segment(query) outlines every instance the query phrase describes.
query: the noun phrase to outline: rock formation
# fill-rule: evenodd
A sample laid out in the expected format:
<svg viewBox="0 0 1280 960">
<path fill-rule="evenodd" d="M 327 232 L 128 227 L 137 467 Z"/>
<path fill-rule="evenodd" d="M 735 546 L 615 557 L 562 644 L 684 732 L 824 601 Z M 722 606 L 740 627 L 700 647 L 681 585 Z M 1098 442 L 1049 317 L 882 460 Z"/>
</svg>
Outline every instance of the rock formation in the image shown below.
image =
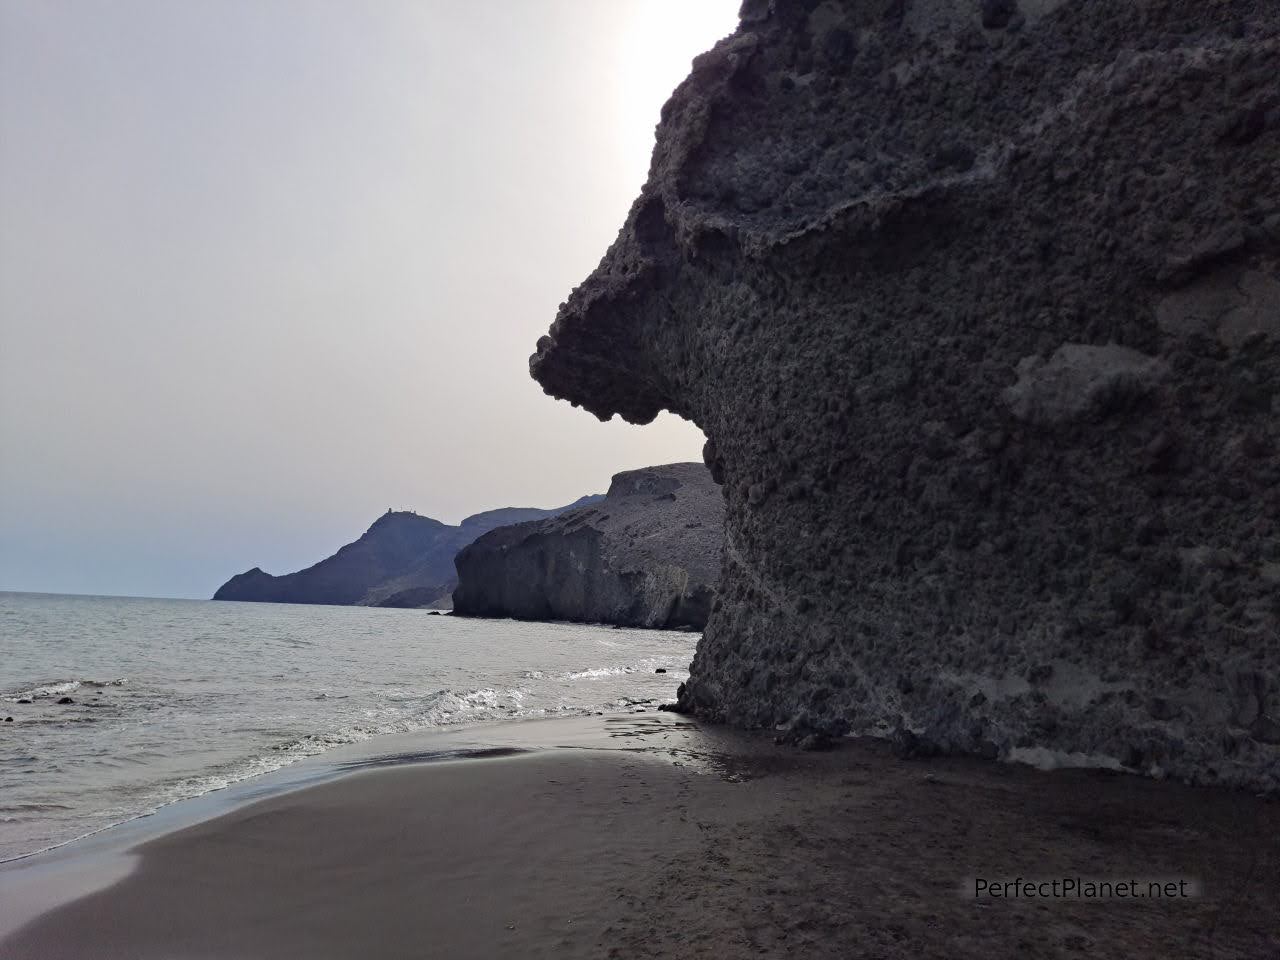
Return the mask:
<svg viewBox="0 0 1280 960">
<path fill-rule="evenodd" d="M 453 595 L 455 614 L 539 620 L 569 620 L 654 628 L 703 627 L 710 610 L 720 566 L 724 505 L 721 492 L 701 463 L 681 463 L 616 474 L 603 501 L 551 518 L 495 529 L 460 552 L 456 559 L 458 586 Z"/>
<path fill-rule="evenodd" d="M 334 555 L 302 571 L 275 577 L 256 568 L 233 577 L 214 594 L 214 600 L 405 607 L 448 607 L 455 580 L 453 559 L 457 551 L 488 531 L 501 525 L 550 516 L 602 499 L 593 494 L 565 507 L 548 510 L 533 508 L 504 508 L 470 516 L 454 527 L 409 511 L 386 512 L 355 542 L 345 545 Z"/>
<path fill-rule="evenodd" d="M 706 717 L 752 726 L 785 726 L 796 739 L 851 731 L 895 735 L 912 747 L 1104 764 L 1194 780 L 1274 788 L 1280 783 L 1280 99 L 1280 5 L 1256 0 L 746 0 L 738 30 L 702 57 L 662 111 L 649 179 L 599 268 L 571 294 L 530 363 L 543 388 L 596 414 L 645 424 L 664 408 L 696 422 L 707 436 L 705 460 L 726 490 L 725 577 L 679 705 Z"/>
</svg>

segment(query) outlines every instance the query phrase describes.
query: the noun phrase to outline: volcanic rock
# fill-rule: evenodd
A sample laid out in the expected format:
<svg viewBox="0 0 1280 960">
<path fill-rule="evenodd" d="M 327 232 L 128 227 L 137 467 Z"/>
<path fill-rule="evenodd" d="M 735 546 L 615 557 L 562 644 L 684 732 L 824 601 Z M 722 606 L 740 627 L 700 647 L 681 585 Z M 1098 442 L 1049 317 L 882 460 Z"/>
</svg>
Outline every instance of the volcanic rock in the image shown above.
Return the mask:
<svg viewBox="0 0 1280 960">
<path fill-rule="evenodd" d="M 1255 0 L 747 0 L 739 29 L 702 57 L 663 109 L 649 179 L 599 268 L 570 295 L 530 363 L 545 390 L 605 418 L 647 423 L 665 409 L 697 423 L 707 436 L 705 459 L 727 500 L 723 580 L 679 705 L 708 719 L 794 731 L 793 739 L 855 731 L 976 755 L 1107 766 L 1257 788 L 1280 787 L 1280 593 L 1280 425 L 1280 6 Z"/>
<path fill-rule="evenodd" d="M 724 505 L 721 492 L 701 463 L 679 463 L 616 474 L 603 501 L 547 519 L 493 530 L 460 552 L 456 559 L 458 586 L 453 595 L 454 614 L 538 620 L 566 620 L 654 628 L 703 627 L 711 607 L 719 573 Z"/>
</svg>

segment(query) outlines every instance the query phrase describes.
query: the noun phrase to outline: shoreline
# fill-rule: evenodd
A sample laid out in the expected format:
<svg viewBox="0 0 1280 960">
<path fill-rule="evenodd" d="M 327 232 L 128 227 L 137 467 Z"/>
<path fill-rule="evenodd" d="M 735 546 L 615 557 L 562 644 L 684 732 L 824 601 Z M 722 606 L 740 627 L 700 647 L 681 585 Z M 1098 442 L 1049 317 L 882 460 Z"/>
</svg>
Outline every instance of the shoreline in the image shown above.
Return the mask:
<svg viewBox="0 0 1280 960">
<path fill-rule="evenodd" d="M 3 634 L 10 654 L 9 675 L 0 688 L 1 739 L 0 862 L 57 847 L 179 802 L 220 790 L 315 756 L 387 735 L 515 719 L 572 716 L 670 701 L 693 653 L 696 637 L 644 631 L 609 631 L 573 625 L 369 615 L 356 608 L 305 608 L 266 604 L 213 604 L 208 601 L 101 603 L 77 600 L 47 604 L 5 602 Z M 48 662 L 42 637 L 63 619 L 77 625 L 64 661 Z"/>
<path fill-rule="evenodd" d="M 1280 804 L 1248 794 L 1088 770 L 1045 771 L 962 758 L 898 759 L 883 741 L 846 741 L 828 753 L 805 753 L 774 745 L 769 736 L 705 727 L 675 715 L 649 713 L 480 725 L 480 729 L 394 737 L 336 759 L 331 778 L 240 803 L 213 816 L 128 839 L 119 833 L 96 852 L 63 848 L 66 876 L 97 870 L 95 890 L 68 891 L 0 938 L 0 954 L 11 958 L 208 956 L 213 957 L 445 956 L 600 957 L 800 955 L 847 958 L 851 948 L 877 956 L 1031 955 L 1256 956 L 1280 949 L 1272 892 L 1280 887 Z M 1175 899 L 976 899 L 963 893 L 965 883 L 1017 878 L 1180 878 L 1196 882 L 1199 896 Z M 444 749 L 472 752 L 443 759 Z"/>
<path fill-rule="evenodd" d="M 247 806 L 338 781 L 364 771 L 404 765 L 427 766 L 577 747 L 586 750 L 611 749 L 610 725 L 633 727 L 660 714 L 645 710 L 562 717 L 526 717 L 482 720 L 463 724 L 428 727 L 409 732 L 381 734 L 368 739 L 335 745 L 277 768 L 251 775 L 198 795 L 186 797 L 46 847 L 0 860 L 0 902 L 7 906 L 0 914 L 0 942 L 28 919 L 127 876 L 136 848 L 165 836 L 236 813 Z M 689 736 L 677 739 L 654 755 L 684 755 L 683 763 L 711 763 L 704 744 L 700 760 Z M 664 731 L 664 737 L 692 730 L 692 724 L 677 722 Z M 632 730 L 617 735 L 635 736 Z"/>
</svg>

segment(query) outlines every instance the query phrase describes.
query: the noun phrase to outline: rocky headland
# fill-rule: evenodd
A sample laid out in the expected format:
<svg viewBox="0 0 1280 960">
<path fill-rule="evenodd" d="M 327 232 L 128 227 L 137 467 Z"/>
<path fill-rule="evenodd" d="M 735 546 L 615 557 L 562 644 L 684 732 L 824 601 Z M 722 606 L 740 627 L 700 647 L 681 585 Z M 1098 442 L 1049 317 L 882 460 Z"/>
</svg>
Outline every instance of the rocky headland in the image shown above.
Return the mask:
<svg viewBox="0 0 1280 960">
<path fill-rule="evenodd" d="M 720 569 L 724 504 L 721 492 L 702 463 L 679 463 L 616 474 L 603 501 L 550 518 L 494 529 L 461 551 L 456 558 L 458 585 L 453 594 L 454 614 L 538 620 L 564 620 L 656 628 L 703 628 L 710 613 Z"/>
<path fill-rule="evenodd" d="M 448 608 L 455 583 L 454 554 L 481 535 L 499 526 L 555 515 L 602 499 L 600 495 L 591 495 L 559 509 L 503 508 L 470 516 L 455 527 L 410 511 L 390 511 L 378 518 L 359 539 L 341 548 L 337 553 L 304 570 L 281 576 L 269 575 L 257 567 L 233 577 L 218 590 L 212 599 L 288 603 Z"/>
<path fill-rule="evenodd" d="M 726 497 L 724 576 L 679 707 L 744 726 L 783 726 L 795 740 L 857 732 L 895 736 L 905 749 L 1100 765 L 1195 781 L 1275 789 L 1280 779 L 1280 6 L 1259 0 L 746 0 L 737 31 L 700 58 L 662 112 L 649 179 L 598 269 L 572 293 L 530 363 L 543 388 L 596 414 L 644 424 L 666 409 L 696 422 L 707 436 L 705 459 Z"/>
</svg>

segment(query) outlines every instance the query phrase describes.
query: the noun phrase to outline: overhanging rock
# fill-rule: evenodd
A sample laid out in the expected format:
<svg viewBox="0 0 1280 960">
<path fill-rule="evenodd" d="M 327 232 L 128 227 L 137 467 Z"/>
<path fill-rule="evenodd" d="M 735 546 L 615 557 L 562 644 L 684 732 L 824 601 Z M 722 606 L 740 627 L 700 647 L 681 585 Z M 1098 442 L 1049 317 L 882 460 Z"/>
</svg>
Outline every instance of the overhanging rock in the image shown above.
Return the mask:
<svg viewBox="0 0 1280 960">
<path fill-rule="evenodd" d="M 708 437 L 707 460 L 728 502 L 723 583 L 680 703 L 701 715 L 745 726 L 783 726 L 797 737 L 852 731 L 891 734 L 925 748 L 1109 766 L 1270 789 L 1280 782 L 1280 461 L 1276 456 L 1280 377 L 1280 5 L 1242 0 L 1033 0 L 749 0 L 739 30 L 703 56 L 663 110 L 649 181 L 598 269 L 569 297 L 530 364 L 545 390 L 603 416 L 646 422 L 664 408 L 695 421 Z"/>
</svg>

